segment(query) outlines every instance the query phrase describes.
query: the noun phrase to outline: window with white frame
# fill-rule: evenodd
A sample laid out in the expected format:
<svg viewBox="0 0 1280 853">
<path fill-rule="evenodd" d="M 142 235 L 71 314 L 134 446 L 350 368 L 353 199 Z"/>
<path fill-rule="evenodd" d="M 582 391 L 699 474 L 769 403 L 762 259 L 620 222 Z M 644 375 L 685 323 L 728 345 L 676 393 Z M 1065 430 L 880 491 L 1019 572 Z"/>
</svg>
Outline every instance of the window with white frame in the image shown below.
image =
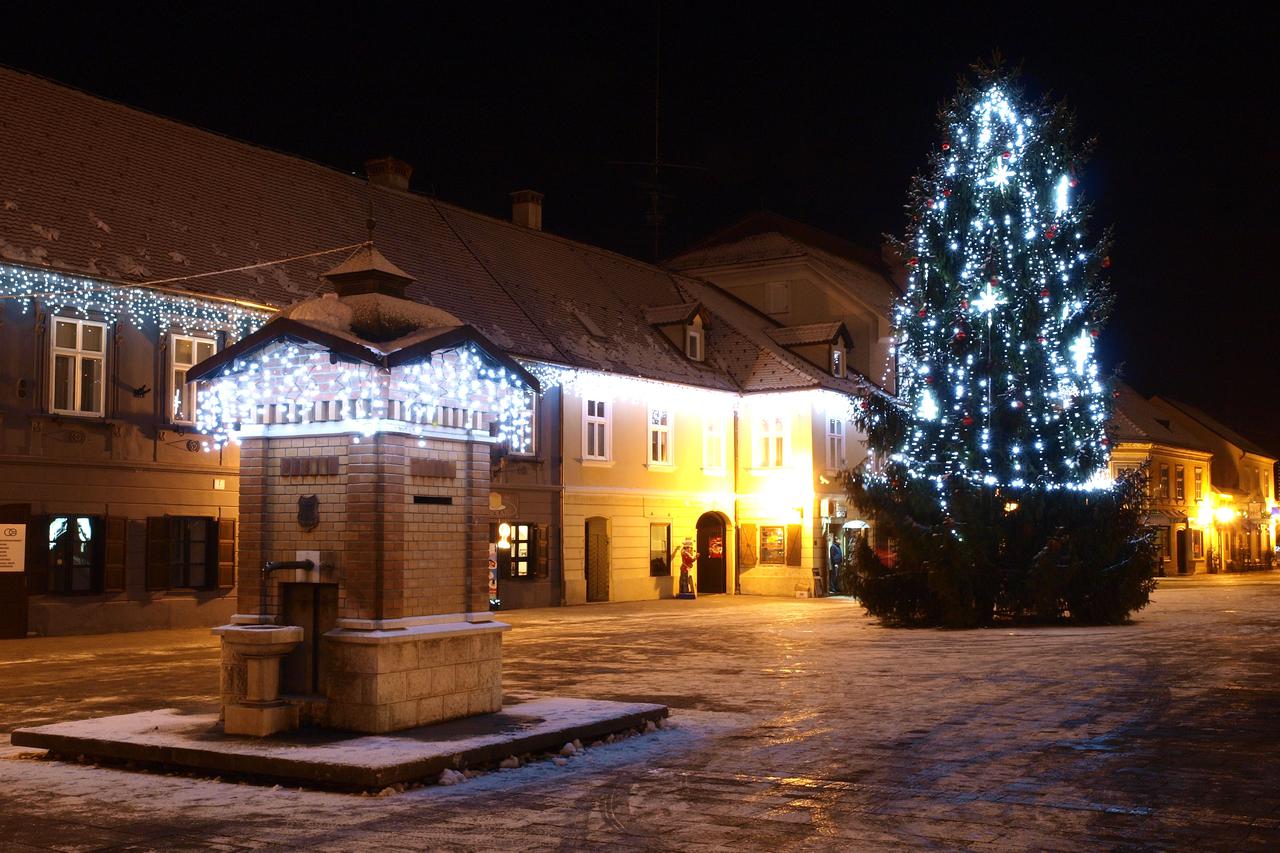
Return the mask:
<svg viewBox="0 0 1280 853">
<path fill-rule="evenodd" d="M 196 383 L 186 382 L 186 375 L 190 368 L 213 355 L 216 350 L 216 342 L 210 339 L 171 333 L 169 345 L 170 406 L 169 410 L 172 423 L 194 424 L 197 402 Z"/>
<path fill-rule="evenodd" d="M 106 323 L 54 316 L 52 320 L 52 329 L 50 353 L 50 411 L 65 414 L 102 416 L 105 412 L 105 365 L 107 334 Z"/>
<path fill-rule="evenodd" d="M 832 375 L 838 378 L 842 378 L 846 375 L 845 354 L 845 349 L 837 345 L 831 347 L 831 362 L 830 366 Z"/>
<path fill-rule="evenodd" d="M 704 360 L 704 346 L 703 329 L 699 326 L 695 324 L 690 324 L 686 329 L 686 354 L 689 359 L 700 362 Z"/>
<path fill-rule="evenodd" d="M 648 461 L 650 465 L 672 465 L 674 461 L 672 444 L 673 436 L 673 416 L 669 408 L 651 406 L 649 410 L 648 429 Z"/>
<path fill-rule="evenodd" d="M 600 461 L 609 459 L 611 435 L 609 415 L 610 404 L 606 401 L 586 399 L 584 406 L 583 459 Z"/>
<path fill-rule="evenodd" d="M 708 416 L 704 418 L 703 439 L 703 468 L 710 471 L 719 471 L 724 469 L 725 461 L 725 429 L 724 418 L 717 416 Z"/>
<path fill-rule="evenodd" d="M 845 446 L 845 422 L 840 417 L 827 417 L 826 442 L 827 469 L 838 470 L 843 468 L 845 464 L 844 450 Z"/>
<path fill-rule="evenodd" d="M 784 420 L 781 416 L 765 415 L 756 418 L 755 463 L 755 467 L 764 468 L 782 467 L 784 463 L 785 445 L 786 441 Z"/>
</svg>

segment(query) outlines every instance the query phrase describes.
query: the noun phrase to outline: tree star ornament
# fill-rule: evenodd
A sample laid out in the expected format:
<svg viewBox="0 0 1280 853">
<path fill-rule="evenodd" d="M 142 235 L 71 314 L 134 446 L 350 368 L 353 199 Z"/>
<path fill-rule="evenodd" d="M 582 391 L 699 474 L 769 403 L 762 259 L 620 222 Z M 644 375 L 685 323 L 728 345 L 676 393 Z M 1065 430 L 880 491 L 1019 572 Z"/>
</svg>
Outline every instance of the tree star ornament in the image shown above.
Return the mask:
<svg viewBox="0 0 1280 853">
<path fill-rule="evenodd" d="M 993 289 L 992 285 L 988 282 L 983 292 L 975 299 L 971 301 L 972 306 L 984 315 L 988 315 L 998 307 L 1002 305 L 1007 304 L 1007 300 L 997 291 Z"/>
</svg>

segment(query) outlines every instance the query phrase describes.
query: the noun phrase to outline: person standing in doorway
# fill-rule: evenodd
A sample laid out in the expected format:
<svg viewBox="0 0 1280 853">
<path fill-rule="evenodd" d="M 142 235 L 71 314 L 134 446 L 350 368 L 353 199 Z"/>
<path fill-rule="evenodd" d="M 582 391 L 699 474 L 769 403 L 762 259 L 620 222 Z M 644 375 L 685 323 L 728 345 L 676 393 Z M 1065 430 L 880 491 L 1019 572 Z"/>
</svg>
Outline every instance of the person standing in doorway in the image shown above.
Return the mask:
<svg viewBox="0 0 1280 853">
<path fill-rule="evenodd" d="M 839 576 L 843 560 L 843 552 L 836 536 L 832 536 L 830 540 L 829 557 L 830 561 L 829 578 L 829 592 L 833 594 L 838 594 L 839 590 Z"/>
</svg>

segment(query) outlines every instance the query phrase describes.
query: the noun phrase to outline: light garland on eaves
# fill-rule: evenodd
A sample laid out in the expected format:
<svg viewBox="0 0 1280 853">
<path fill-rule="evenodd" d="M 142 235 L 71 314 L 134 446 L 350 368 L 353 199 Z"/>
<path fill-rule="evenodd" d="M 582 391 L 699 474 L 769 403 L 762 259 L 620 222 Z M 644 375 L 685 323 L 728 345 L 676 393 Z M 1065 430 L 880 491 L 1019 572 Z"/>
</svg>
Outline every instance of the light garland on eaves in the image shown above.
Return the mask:
<svg viewBox="0 0 1280 853">
<path fill-rule="evenodd" d="M 980 90 L 944 119 L 947 136 L 919 188 L 916 215 L 905 245 L 910 254 L 907 293 L 894 310 L 895 339 L 889 354 L 898 360 L 897 400 L 905 426 L 898 445 L 884 454 L 913 477 L 932 480 L 942 492 L 947 478 L 957 477 L 988 486 L 1092 489 L 1103 485 L 1109 445 L 1104 430 L 1110 415 L 1110 393 L 1099 374 L 1094 344 L 1100 321 L 1094 288 L 1098 268 L 1110 265 L 1097 248 L 1084 244 L 1084 212 L 1072 192 L 1077 186 L 1060 116 L 1045 110 L 1022 115 L 1001 85 Z M 885 415 L 873 410 L 863 418 L 873 428 Z"/>
<path fill-rule="evenodd" d="M 38 303 L 51 313 L 100 318 L 111 324 L 125 318 L 140 328 L 152 322 L 162 329 L 175 329 L 185 333 L 202 332 L 208 334 L 226 332 L 239 339 L 263 325 L 270 316 L 269 312 L 226 301 L 184 295 L 137 285 L 118 284 L 46 270 L 37 270 L 0 263 L 0 299 L 14 300 L 25 313 Z"/>
<path fill-rule="evenodd" d="M 533 393 L 520 378 L 503 367 L 493 365 L 476 348 L 469 346 L 436 353 L 430 358 L 385 370 L 370 363 L 331 362 L 327 349 L 279 341 L 246 358 L 236 359 L 220 376 L 201 382 L 196 415 L 196 428 L 207 435 L 205 450 L 213 450 L 248 436 L 348 432 L 366 436 L 385 431 L 426 437 L 453 430 L 473 430 L 491 434 L 517 451 L 530 449 L 532 438 Z"/>
<path fill-rule="evenodd" d="M 757 412 L 772 406 L 789 405 L 802 400 L 816 410 L 848 421 L 854 418 L 856 402 L 855 397 L 826 389 L 808 389 L 746 394 L 574 367 L 522 360 L 522 365 L 539 381 L 543 393 L 552 388 L 559 388 L 568 394 L 584 399 L 668 407 L 677 412 L 704 412 L 714 407 L 727 411 L 740 411 L 747 407 Z"/>
</svg>

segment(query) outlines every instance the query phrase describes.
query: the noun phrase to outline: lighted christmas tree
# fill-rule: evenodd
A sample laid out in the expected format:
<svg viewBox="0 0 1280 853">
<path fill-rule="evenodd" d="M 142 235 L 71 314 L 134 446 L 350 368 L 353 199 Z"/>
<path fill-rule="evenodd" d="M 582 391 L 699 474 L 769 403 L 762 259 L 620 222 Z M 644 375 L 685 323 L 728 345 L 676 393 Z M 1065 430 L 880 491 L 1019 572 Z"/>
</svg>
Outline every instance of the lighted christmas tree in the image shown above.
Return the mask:
<svg viewBox="0 0 1280 853">
<path fill-rule="evenodd" d="M 872 465 L 851 477 L 852 497 L 896 544 L 898 560 L 863 549 L 858 561 L 864 602 L 876 612 L 874 583 L 895 578 L 921 598 L 915 612 L 887 614 L 904 621 L 985 622 L 996 612 L 1052 612 L 1055 606 L 1026 598 L 1025 581 L 1052 536 L 1070 536 L 1059 521 L 1042 513 L 1079 503 L 1096 509 L 1109 502 L 1132 503 L 1134 496 L 1105 483 L 1111 389 L 1095 362 L 1094 345 L 1110 305 L 1101 272 L 1108 266 L 1107 240 L 1089 241 L 1077 174 L 1085 151 L 1074 145 L 1071 115 L 1061 106 L 1027 102 L 1011 79 L 998 72 L 980 71 L 940 113 L 941 137 L 924 174 L 913 183 L 908 206 L 909 228 L 898 247 L 909 269 L 907 291 L 894 312 L 897 397 L 870 396 L 861 419 L 872 454 Z M 1133 557 L 1143 550 L 1136 514 L 1116 544 Z M 1041 542 L 1022 532 L 1029 523 L 1047 529 Z"/>
</svg>

